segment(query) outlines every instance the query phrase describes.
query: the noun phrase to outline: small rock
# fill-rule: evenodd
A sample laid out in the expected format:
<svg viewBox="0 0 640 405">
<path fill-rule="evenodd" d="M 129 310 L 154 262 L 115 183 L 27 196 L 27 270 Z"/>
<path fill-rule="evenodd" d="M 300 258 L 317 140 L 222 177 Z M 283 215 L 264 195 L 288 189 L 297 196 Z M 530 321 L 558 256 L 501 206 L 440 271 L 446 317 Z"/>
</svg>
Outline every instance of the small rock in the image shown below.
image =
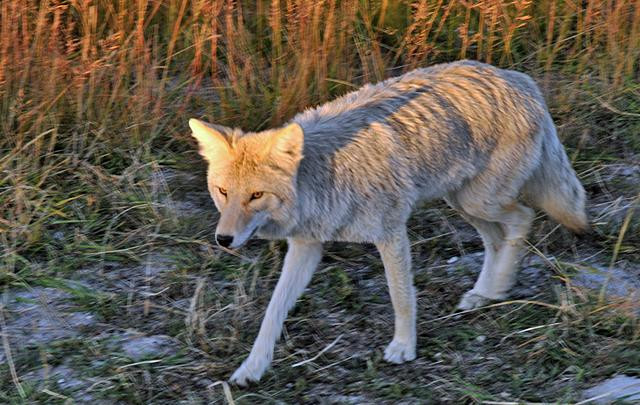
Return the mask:
<svg viewBox="0 0 640 405">
<path fill-rule="evenodd" d="M 155 336 L 131 338 L 122 345 L 122 349 L 126 355 L 134 361 L 138 361 L 145 358 L 154 357 L 164 357 L 175 350 L 175 344 L 170 338 L 160 335 L 155 335 Z"/>
<path fill-rule="evenodd" d="M 623 176 L 627 177 L 631 177 L 637 174 L 640 174 L 640 168 L 637 166 L 629 166 L 625 165 L 620 168 L 619 173 Z"/>
<path fill-rule="evenodd" d="M 168 271 L 174 270 L 176 267 L 174 258 L 170 254 L 169 252 L 154 252 L 147 255 L 142 265 L 138 268 L 141 273 L 148 277 L 152 277 Z"/>
<path fill-rule="evenodd" d="M 623 269 L 617 268 L 613 268 L 597 265 L 592 265 L 591 267 L 583 269 L 572 278 L 573 283 L 579 286 L 596 290 L 600 290 L 604 284 L 607 295 L 617 297 L 625 297 L 637 295 L 640 288 L 640 280 L 636 279 L 633 275 Z"/>
<path fill-rule="evenodd" d="M 87 385 L 87 381 L 78 376 L 75 370 L 65 365 L 60 365 L 50 369 L 42 368 L 34 372 L 30 372 L 24 376 L 24 379 L 30 382 L 40 384 L 47 379 L 56 382 L 59 388 L 66 390 L 74 391 L 84 387 Z"/>
<path fill-rule="evenodd" d="M 459 257 L 455 256 L 447 260 L 447 264 L 451 264 L 456 263 L 459 259 Z"/>
<path fill-rule="evenodd" d="M 197 385 L 203 387 L 208 387 L 215 382 L 211 380 L 206 378 L 204 378 L 197 381 Z"/>
<path fill-rule="evenodd" d="M 57 241 L 61 241 L 64 240 L 65 236 L 65 234 L 61 231 L 57 231 L 52 234 L 52 238 Z"/>
<path fill-rule="evenodd" d="M 482 343 L 486 340 L 486 336 L 482 335 L 480 335 L 475 338 L 475 339 L 478 343 Z"/>
<path fill-rule="evenodd" d="M 607 404 L 619 399 L 630 402 L 635 401 L 640 401 L 640 379 L 623 375 L 619 375 L 604 381 L 597 385 L 583 392 L 583 399 L 589 399 L 603 395 L 603 397 L 594 400 L 592 403 L 597 404 Z"/>
<path fill-rule="evenodd" d="M 329 400 L 331 401 L 327 403 L 337 404 L 335 403 L 348 404 L 360 404 L 367 403 L 365 397 L 357 395 L 335 395 Z"/>
<path fill-rule="evenodd" d="M 83 327 L 87 327 L 92 325 L 96 322 L 96 318 L 94 314 L 86 312 L 73 312 L 65 321 L 72 327 L 76 328 Z"/>
<path fill-rule="evenodd" d="M 8 304 L 7 306 L 10 316 L 7 322 L 5 332 L 11 341 L 19 342 L 20 347 L 47 343 L 55 340 L 71 338 L 78 336 L 84 328 L 94 325 L 97 321 L 96 316 L 88 312 L 76 312 L 69 299 L 71 295 L 66 292 L 53 288 L 36 287 L 26 291 L 9 292 L 6 300 Z"/>
</svg>

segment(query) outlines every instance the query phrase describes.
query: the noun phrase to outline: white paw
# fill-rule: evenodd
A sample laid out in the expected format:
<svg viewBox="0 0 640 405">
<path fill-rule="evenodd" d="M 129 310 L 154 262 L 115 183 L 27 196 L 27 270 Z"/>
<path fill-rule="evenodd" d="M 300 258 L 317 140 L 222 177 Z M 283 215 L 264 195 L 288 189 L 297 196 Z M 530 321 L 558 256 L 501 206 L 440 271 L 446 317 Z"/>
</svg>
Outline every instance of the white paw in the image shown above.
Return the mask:
<svg viewBox="0 0 640 405">
<path fill-rule="evenodd" d="M 269 361 L 255 361 L 248 358 L 242 364 L 233 374 L 230 379 L 230 382 L 236 384 L 240 386 L 247 386 L 251 382 L 255 382 L 259 381 L 261 377 L 266 370 L 269 364 Z"/>
<path fill-rule="evenodd" d="M 394 339 L 387 347 L 384 354 L 384 358 L 387 362 L 399 364 L 416 359 L 416 351 L 415 344 L 405 343 L 399 342 Z"/>
<path fill-rule="evenodd" d="M 476 293 L 472 290 L 465 293 L 457 306 L 457 310 L 469 310 L 481 307 L 487 304 L 493 300 L 491 298 L 487 298 Z"/>
</svg>

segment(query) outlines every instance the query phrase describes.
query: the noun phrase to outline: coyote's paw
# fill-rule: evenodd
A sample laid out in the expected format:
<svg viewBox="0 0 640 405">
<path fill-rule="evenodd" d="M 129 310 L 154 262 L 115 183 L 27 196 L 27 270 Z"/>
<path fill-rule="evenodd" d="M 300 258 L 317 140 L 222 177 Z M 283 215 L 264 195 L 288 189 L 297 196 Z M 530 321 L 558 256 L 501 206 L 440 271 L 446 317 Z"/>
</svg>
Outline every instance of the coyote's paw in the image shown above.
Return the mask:
<svg viewBox="0 0 640 405">
<path fill-rule="evenodd" d="M 469 310 L 481 307 L 487 304 L 493 300 L 477 294 L 471 290 L 464 294 L 456 308 L 458 310 L 464 311 L 465 310 Z"/>
<path fill-rule="evenodd" d="M 233 374 L 230 379 L 230 382 L 236 384 L 240 386 L 247 386 L 251 382 L 255 382 L 259 381 L 261 377 L 266 370 L 269 364 L 269 361 L 255 361 L 248 358 L 242 364 Z"/>
<path fill-rule="evenodd" d="M 384 355 L 384 359 L 388 362 L 399 364 L 416 359 L 416 351 L 415 344 L 404 343 L 394 340 L 386 347 Z"/>
</svg>

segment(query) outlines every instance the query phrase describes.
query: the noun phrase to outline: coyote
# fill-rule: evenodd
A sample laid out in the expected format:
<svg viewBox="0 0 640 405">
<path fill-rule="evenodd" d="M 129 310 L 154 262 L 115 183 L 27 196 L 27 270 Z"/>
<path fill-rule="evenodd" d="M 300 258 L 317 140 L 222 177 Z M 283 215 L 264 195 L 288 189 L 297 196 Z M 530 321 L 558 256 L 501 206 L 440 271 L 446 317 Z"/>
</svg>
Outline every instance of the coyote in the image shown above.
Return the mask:
<svg viewBox="0 0 640 405">
<path fill-rule="evenodd" d="M 282 128 L 249 133 L 192 119 L 188 123 L 208 164 L 208 188 L 220 215 L 216 231 L 216 243 L 235 250 L 254 235 L 266 239 L 287 239 L 288 246 L 283 269 L 250 354 L 230 379 L 240 385 L 259 380 L 269 365 L 286 316 L 308 284 L 322 256 L 323 241 L 371 242 L 380 250 L 395 317 L 394 336 L 384 353 L 385 360 L 397 364 L 416 358 L 416 300 L 412 277 L 410 246 L 405 225 L 413 208 L 419 201 L 442 198 L 478 230 L 485 248 L 483 268 L 473 288 L 462 296 L 457 308 L 464 310 L 480 307 L 490 300 L 504 299 L 513 285 L 522 244 L 530 228 L 535 212 L 523 202 L 544 211 L 557 221 L 576 232 L 587 229 L 585 193 L 564 151 L 540 90 L 528 75 L 473 61 L 461 61 L 415 70 L 376 84 L 370 84 L 323 105 L 301 112 Z"/>
</svg>

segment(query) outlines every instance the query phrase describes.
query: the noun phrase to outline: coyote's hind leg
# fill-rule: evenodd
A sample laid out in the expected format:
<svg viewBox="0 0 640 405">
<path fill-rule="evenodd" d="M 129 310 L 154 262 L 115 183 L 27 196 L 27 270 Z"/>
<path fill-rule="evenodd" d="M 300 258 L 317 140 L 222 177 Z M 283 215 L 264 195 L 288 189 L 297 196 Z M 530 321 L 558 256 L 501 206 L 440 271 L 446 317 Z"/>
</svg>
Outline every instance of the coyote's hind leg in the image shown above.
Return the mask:
<svg viewBox="0 0 640 405">
<path fill-rule="evenodd" d="M 500 224 L 467 215 L 462 215 L 479 233 L 483 241 L 484 249 L 484 259 L 481 274 L 473 289 L 464 294 L 457 307 L 460 311 L 475 308 L 483 305 L 489 300 L 482 295 L 478 295 L 477 291 L 482 290 L 486 290 L 482 284 L 487 282 L 489 276 L 496 265 L 498 255 L 504 243 L 504 233 Z"/>
<path fill-rule="evenodd" d="M 501 300 L 506 298 L 516 279 L 518 261 L 523 242 L 530 228 L 534 215 L 533 210 L 519 203 L 515 203 L 501 209 L 496 214 L 482 218 L 471 215 L 469 222 L 479 231 L 483 239 L 485 247 L 485 261 L 480 275 L 473 288 L 465 294 L 458 305 L 458 309 L 465 310 L 476 308 L 482 306 L 491 300 Z"/>
</svg>

